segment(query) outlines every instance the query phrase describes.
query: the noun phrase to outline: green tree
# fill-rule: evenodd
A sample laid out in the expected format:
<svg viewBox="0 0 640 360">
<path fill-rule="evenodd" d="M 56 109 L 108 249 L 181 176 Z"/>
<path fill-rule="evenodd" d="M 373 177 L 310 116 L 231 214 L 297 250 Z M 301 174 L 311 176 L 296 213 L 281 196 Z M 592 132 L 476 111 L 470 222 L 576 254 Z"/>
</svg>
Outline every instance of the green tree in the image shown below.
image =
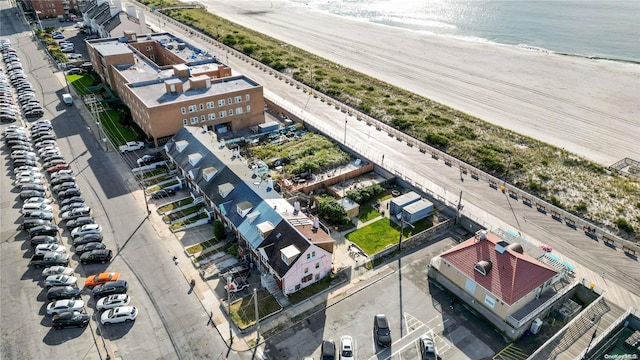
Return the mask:
<svg viewBox="0 0 640 360">
<path fill-rule="evenodd" d="M 319 205 L 318 207 L 319 215 L 324 218 L 328 220 L 332 223 L 342 225 L 348 223 L 349 219 L 345 210 L 336 200 L 336 199 L 329 196 L 324 195 L 319 197 L 318 198 Z"/>
<path fill-rule="evenodd" d="M 225 229 L 223 224 L 220 220 L 216 220 L 214 224 L 214 235 L 217 240 L 223 240 L 225 236 Z"/>
</svg>

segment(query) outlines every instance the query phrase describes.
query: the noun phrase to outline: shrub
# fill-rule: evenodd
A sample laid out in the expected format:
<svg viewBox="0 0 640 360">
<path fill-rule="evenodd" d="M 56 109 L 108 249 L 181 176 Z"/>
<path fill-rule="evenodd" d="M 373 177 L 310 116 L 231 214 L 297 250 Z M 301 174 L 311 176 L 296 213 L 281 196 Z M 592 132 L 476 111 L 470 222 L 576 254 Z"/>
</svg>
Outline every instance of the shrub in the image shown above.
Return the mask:
<svg viewBox="0 0 640 360">
<path fill-rule="evenodd" d="M 580 202 L 579 204 L 575 205 L 575 211 L 580 212 L 586 212 L 587 210 L 587 204 L 584 202 Z"/>
<path fill-rule="evenodd" d="M 553 195 L 551 195 L 550 200 L 551 204 L 557 207 L 562 208 L 563 206 L 562 202 L 555 196 Z"/>
<path fill-rule="evenodd" d="M 349 222 L 345 209 L 337 202 L 335 198 L 329 196 L 323 195 L 317 198 L 319 203 L 318 210 L 320 216 L 326 219 L 332 223 L 341 225 L 345 224 Z"/>
<path fill-rule="evenodd" d="M 441 149 L 446 148 L 449 144 L 449 139 L 446 137 L 440 134 L 434 133 L 429 133 L 424 137 L 424 141 L 429 144 L 430 144 L 435 147 Z"/>
<path fill-rule="evenodd" d="M 216 220 L 214 224 L 214 235 L 216 239 L 221 240 L 225 238 L 225 229 L 223 224 L 220 220 Z"/>
<path fill-rule="evenodd" d="M 378 195 L 384 192 L 385 190 L 383 187 L 377 184 L 374 184 L 361 189 L 352 190 L 347 192 L 347 196 L 357 203 L 362 204 L 373 199 Z"/>
<path fill-rule="evenodd" d="M 630 234 L 633 234 L 634 232 L 633 226 L 625 219 L 623 218 L 617 218 L 615 222 L 616 226 L 621 230 L 626 232 Z"/>
</svg>

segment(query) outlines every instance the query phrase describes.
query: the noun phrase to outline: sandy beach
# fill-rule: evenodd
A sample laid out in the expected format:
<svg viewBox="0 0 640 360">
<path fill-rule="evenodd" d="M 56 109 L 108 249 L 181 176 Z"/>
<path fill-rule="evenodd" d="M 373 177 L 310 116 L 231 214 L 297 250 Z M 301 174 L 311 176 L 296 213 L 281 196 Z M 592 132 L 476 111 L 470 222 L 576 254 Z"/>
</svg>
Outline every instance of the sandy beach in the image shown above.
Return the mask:
<svg viewBox="0 0 640 360">
<path fill-rule="evenodd" d="M 212 13 L 377 78 L 460 110 L 497 125 L 574 152 L 604 165 L 609 165 L 625 157 L 640 160 L 640 66 L 636 65 L 557 55 L 541 51 L 436 36 L 364 22 L 354 21 L 315 11 L 305 6 L 279 1 L 206 0 L 202 1 Z"/>
</svg>

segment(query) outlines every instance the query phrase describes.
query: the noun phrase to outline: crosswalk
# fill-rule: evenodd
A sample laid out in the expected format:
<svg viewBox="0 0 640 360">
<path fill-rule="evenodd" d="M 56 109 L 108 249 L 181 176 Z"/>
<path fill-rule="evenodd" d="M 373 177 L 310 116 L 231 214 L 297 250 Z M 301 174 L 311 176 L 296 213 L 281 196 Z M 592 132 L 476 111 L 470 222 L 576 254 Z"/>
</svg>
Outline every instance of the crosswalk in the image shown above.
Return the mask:
<svg viewBox="0 0 640 360">
<path fill-rule="evenodd" d="M 492 360 L 523 360 L 527 359 L 528 355 L 519 348 L 510 343 L 498 353 L 492 357 Z"/>
</svg>

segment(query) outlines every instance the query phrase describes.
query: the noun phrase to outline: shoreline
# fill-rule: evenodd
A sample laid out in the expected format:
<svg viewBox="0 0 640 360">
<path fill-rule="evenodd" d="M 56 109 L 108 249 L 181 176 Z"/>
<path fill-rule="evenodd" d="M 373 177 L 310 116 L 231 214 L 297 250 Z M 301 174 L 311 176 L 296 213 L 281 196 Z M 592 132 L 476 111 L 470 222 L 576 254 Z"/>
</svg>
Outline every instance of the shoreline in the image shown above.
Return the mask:
<svg viewBox="0 0 640 360">
<path fill-rule="evenodd" d="M 273 37 L 342 65 L 467 113 L 493 124 L 565 149 L 607 166 L 625 157 L 640 159 L 640 150 L 636 144 L 640 129 L 635 123 L 640 111 L 637 96 L 640 91 L 640 67 L 635 64 L 562 55 L 496 43 L 467 41 L 363 21 L 348 20 L 341 16 L 315 11 L 304 5 L 287 2 L 262 3 L 223 0 L 214 2 L 208 0 L 204 2 L 210 12 L 236 23 Z"/>
</svg>

